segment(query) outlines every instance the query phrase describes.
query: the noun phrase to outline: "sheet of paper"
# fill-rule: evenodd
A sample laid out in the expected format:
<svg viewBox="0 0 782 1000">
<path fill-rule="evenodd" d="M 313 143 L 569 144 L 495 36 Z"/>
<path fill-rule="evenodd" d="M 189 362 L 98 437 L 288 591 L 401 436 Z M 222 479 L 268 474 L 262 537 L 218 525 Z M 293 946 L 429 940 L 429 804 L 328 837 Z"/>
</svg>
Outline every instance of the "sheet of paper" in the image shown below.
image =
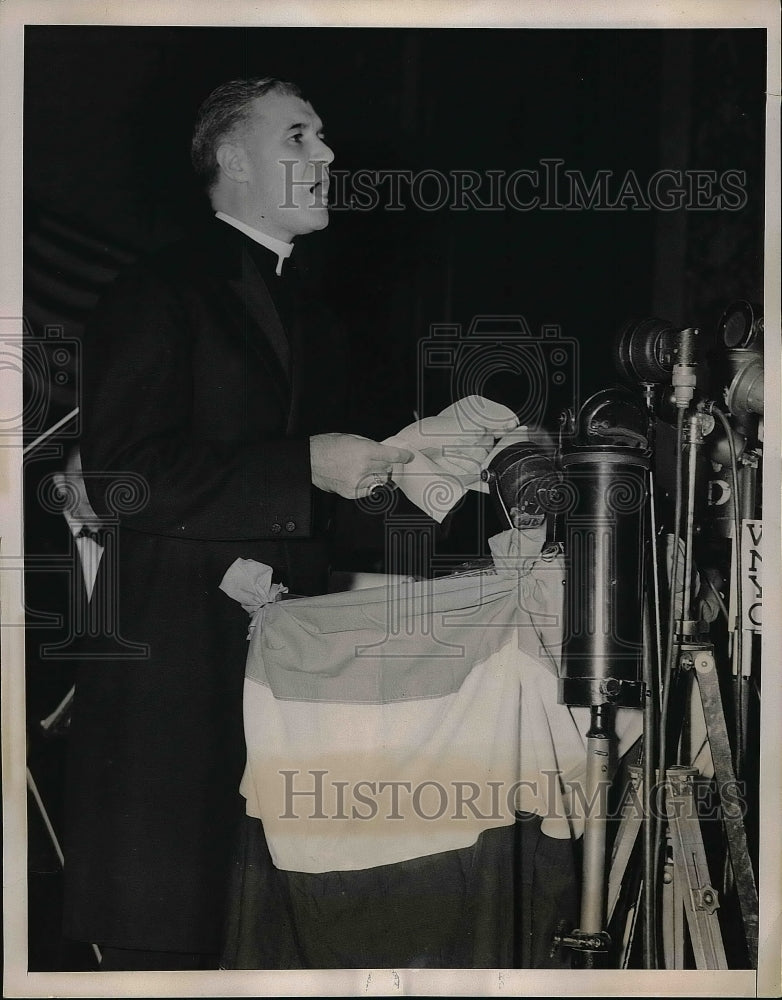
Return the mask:
<svg viewBox="0 0 782 1000">
<path fill-rule="evenodd" d="M 496 442 L 523 431 L 526 436 L 526 428 L 519 428 L 517 416 L 508 407 L 477 395 L 461 398 L 437 415 L 415 421 L 383 442 L 412 450 L 414 457 L 410 463 L 394 466 L 392 476 L 395 483 L 416 506 L 440 523 L 469 488 L 488 493 L 488 486 L 481 479 L 481 472 L 486 467 L 488 458 L 497 452 Z"/>
</svg>

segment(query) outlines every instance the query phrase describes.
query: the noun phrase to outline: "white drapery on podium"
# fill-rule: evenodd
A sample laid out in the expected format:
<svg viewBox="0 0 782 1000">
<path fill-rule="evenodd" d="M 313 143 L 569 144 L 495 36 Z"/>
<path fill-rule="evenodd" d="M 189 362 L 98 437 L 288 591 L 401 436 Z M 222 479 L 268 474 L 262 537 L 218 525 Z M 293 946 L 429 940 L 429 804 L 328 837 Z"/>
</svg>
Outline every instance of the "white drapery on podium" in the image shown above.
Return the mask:
<svg viewBox="0 0 782 1000">
<path fill-rule="evenodd" d="M 241 788 L 249 815 L 260 818 L 275 866 L 293 872 L 357 871 L 474 845 L 482 831 L 513 824 L 516 810 L 541 816 L 543 833 L 555 839 L 581 835 L 584 803 L 583 787 L 589 712 L 557 703 L 557 673 L 561 641 L 563 565 L 559 554 L 541 554 L 541 533 L 509 530 L 490 540 L 495 565 L 490 569 L 430 580 L 279 602 L 266 567 L 240 560 L 227 572 L 222 588 L 253 613 L 246 672 L 244 709 L 248 760 Z M 641 736 L 641 712 L 618 710 L 616 723 L 620 756 Z"/>
</svg>

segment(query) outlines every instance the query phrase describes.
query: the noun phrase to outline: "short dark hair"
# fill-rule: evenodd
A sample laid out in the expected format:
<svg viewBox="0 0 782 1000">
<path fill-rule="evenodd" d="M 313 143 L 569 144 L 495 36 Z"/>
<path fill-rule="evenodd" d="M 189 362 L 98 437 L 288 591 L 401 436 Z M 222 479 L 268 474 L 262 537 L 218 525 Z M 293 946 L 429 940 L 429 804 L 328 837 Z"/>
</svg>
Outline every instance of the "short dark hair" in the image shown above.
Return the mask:
<svg viewBox="0 0 782 1000">
<path fill-rule="evenodd" d="M 253 100 L 272 92 L 304 98 L 297 84 L 269 77 L 256 77 L 229 81 L 215 88 L 202 103 L 196 118 L 191 144 L 191 159 L 194 171 L 208 193 L 217 181 L 219 167 L 216 157 L 216 152 L 220 142 L 249 117 Z"/>
</svg>

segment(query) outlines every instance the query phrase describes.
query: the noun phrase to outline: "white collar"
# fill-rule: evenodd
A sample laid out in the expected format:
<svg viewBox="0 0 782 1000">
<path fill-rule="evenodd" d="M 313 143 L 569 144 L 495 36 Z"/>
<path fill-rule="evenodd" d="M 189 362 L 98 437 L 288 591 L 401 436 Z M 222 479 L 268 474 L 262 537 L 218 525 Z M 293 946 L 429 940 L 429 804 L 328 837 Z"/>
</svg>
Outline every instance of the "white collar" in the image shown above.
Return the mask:
<svg viewBox="0 0 782 1000">
<path fill-rule="evenodd" d="M 281 274 L 283 261 L 289 257 L 293 250 L 293 244 L 274 238 L 223 212 L 217 211 L 214 216 L 239 230 L 258 243 L 277 254 L 278 259 L 276 270 L 277 275 Z"/>
<path fill-rule="evenodd" d="M 78 535 L 81 529 L 86 526 L 94 530 L 102 526 L 96 517 L 95 521 L 86 521 L 74 518 L 72 514 L 68 511 L 64 509 L 63 514 L 69 530 L 74 538 L 78 540 Z"/>
</svg>

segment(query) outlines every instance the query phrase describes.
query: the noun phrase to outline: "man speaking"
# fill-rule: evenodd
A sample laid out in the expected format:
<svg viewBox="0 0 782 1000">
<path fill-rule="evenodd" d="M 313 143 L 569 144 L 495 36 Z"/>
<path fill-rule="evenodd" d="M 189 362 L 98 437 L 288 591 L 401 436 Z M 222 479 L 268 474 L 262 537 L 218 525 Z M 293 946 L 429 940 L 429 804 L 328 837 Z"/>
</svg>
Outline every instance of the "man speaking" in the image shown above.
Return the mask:
<svg viewBox="0 0 782 1000">
<path fill-rule="evenodd" d="M 294 240 L 328 225 L 328 175 L 333 158 L 316 112 L 293 85 L 269 78 L 226 82 L 208 97 L 199 111 L 192 142 L 192 162 L 208 193 L 215 215 L 203 231 L 121 274 L 100 304 L 86 333 L 82 457 L 88 495 L 98 515 L 118 524 L 115 580 L 109 586 L 115 630 L 130 643 L 147 645 L 148 656 L 84 663 L 78 675 L 72 727 L 66 855 L 65 933 L 102 946 L 102 969 L 214 968 L 219 952 L 231 845 L 243 804 L 238 789 L 245 758 L 242 727 L 242 690 L 246 651 L 246 612 L 218 589 L 226 569 L 239 557 L 266 563 L 293 594 L 316 594 L 326 589 L 329 493 L 356 500 L 386 479 L 392 464 L 409 461 L 412 453 L 339 431 L 346 389 L 346 346 L 337 325 L 307 294 L 295 263 Z"/>
</svg>

